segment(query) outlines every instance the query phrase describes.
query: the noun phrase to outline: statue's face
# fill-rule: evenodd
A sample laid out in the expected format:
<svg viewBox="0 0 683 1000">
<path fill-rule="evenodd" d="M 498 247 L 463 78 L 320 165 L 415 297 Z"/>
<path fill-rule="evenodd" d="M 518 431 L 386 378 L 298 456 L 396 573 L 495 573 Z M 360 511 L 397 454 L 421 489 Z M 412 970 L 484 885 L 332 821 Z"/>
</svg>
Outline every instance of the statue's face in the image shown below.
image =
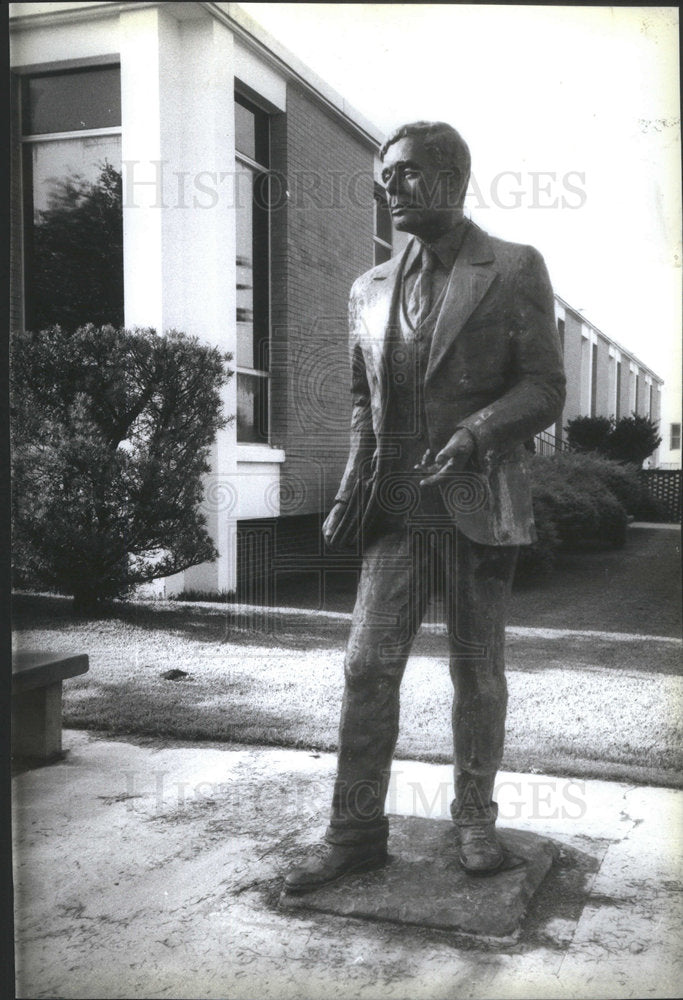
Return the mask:
<svg viewBox="0 0 683 1000">
<path fill-rule="evenodd" d="M 438 165 L 419 137 L 409 136 L 389 145 L 383 161 L 381 176 L 387 195 L 389 207 L 395 228 L 428 239 L 436 238 L 452 226 L 461 213 L 457 200 L 459 179 L 457 174 Z"/>
</svg>

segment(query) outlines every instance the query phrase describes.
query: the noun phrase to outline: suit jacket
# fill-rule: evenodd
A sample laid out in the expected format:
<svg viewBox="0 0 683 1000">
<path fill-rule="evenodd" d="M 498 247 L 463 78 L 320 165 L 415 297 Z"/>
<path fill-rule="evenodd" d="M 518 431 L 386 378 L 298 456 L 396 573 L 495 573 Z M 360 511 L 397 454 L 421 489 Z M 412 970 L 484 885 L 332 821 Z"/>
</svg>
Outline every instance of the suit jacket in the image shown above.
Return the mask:
<svg viewBox="0 0 683 1000">
<path fill-rule="evenodd" d="M 470 468 L 439 489 L 454 522 L 473 541 L 491 545 L 529 544 L 535 540 L 526 442 L 560 416 L 566 392 L 562 353 L 555 318 L 553 293 L 542 256 L 532 247 L 499 240 L 471 223 L 453 268 L 432 339 L 424 382 L 424 402 L 430 448 L 435 456 L 459 427 L 467 428 L 477 442 Z M 391 492 L 391 436 L 386 426 L 388 387 L 387 352 L 398 301 L 404 262 L 413 240 L 403 253 L 361 275 L 352 286 L 349 308 L 349 342 L 352 376 L 351 451 L 336 499 L 349 501 L 349 520 L 357 517 L 358 508 L 367 526 L 386 508 L 386 498 Z M 349 538 L 349 523 L 340 534 Z"/>
</svg>

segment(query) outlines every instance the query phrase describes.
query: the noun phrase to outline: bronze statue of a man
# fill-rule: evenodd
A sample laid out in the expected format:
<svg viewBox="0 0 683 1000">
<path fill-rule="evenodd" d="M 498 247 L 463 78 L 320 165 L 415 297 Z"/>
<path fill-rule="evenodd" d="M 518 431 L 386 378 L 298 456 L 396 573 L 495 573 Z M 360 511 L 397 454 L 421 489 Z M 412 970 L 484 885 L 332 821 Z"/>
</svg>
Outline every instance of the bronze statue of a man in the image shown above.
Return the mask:
<svg viewBox="0 0 683 1000">
<path fill-rule="evenodd" d="M 468 872 L 484 874 L 498 870 L 505 858 L 495 830 L 494 781 L 502 759 L 507 698 L 504 664 L 505 615 L 519 546 L 535 541 L 527 462 L 529 441 L 561 414 L 566 383 L 551 286 L 542 256 L 533 248 L 492 238 L 462 215 L 470 172 L 470 151 L 458 132 L 445 123 L 416 122 L 397 129 L 381 147 L 382 178 L 395 228 L 414 235 L 403 252 L 359 277 L 350 296 L 350 344 L 353 400 L 350 453 L 336 501 L 322 529 L 332 548 L 360 533 L 363 561 L 345 662 L 345 685 L 340 726 L 338 768 L 325 847 L 286 875 L 285 891 L 306 892 L 348 874 L 380 867 L 387 861 L 388 821 L 383 810 L 399 721 L 399 689 L 409 651 L 436 585 L 443 596 L 449 635 L 456 794 L 450 809 L 460 837 L 460 861 Z"/>
</svg>

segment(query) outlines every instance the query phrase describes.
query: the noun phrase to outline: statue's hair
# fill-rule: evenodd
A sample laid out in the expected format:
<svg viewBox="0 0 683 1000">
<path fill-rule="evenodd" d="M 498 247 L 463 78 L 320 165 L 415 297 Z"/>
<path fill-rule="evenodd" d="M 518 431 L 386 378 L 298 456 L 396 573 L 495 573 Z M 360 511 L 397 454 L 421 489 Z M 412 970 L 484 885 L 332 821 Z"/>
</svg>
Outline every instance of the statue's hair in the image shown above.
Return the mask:
<svg viewBox="0 0 683 1000">
<path fill-rule="evenodd" d="M 418 121 L 402 125 L 391 133 L 379 150 L 380 159 L 383 160 L 389 147 L 400 139 L 415 136 L 421 139 L 427 149 L 441 168 L 458 171 L 462 184 L 462 195 L 463 199 L 469 181 L 471 166 L 471 157 L 468 145 L 457 131 L 450 125 L 444 122 Z"/>
</svg>

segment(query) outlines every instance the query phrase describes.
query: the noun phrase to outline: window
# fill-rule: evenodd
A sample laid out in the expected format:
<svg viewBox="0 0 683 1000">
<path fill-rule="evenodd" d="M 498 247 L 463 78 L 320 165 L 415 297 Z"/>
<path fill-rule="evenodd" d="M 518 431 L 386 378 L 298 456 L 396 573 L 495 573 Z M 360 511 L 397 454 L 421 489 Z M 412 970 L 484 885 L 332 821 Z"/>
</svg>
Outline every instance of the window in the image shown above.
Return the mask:
<svg viewBox="0 0 683 1000">
<path fill-rule="evenodd" d="M 591 384 L 590 407 L 590 416 L 596 416 L 597 391 L 598 361 L 598 347 L 594 342 L 591 346 Z"/>
<path fill-rule="evenodd" d="M 122 237 L 120 72 L 117 65 L 27 76 L 21 81 L 21 112 L 23 171 L 24 228 L 24 290 L 25 326 L 38 329 L 56 323 L 70 330 L 85 323 L 123 325 L 123 241 Z"/>
<path fill-rule="evenodd" d="M 616 367 L 616 393 L 615 416 L 617 420 L 621 418 L 621 389 L 622 369 L 622 365 L 621 361 L 618 361 Z"/>
<path fill-rule="evenodd" d="M 681 450 L 681 423 L 672 423 L 670 426 L 670 450 Z"/>
<path fill-rule="evenodd" d="M 561 318 L 557 322 L 558 330 L 561 346 L 563 352 L 564 354 L 565 332 L 565 320 Z"/>
<path fill-rule="evenodd" d="M 582 334 L 581 340 L 580 371 L 580 414 L 584 416 L 590 416 L 591 393 L 590 391 L 591 371 L 591 347 L 589 339 Z"/>
<path fill-rule="evenodd" d="M 267 114 L 236 94 L 235 98 L 236 158 L 235 171 L 237 275 L 236 300 L 237 345 L 236 350 L 237 382 L 237 441 L 244 443 L 268 443 L 270 298 L 269 289 L 269 197 L 268 180 L 269 158 L 269 120 Z"/>
<path fill-rule="evenodd" d="M 374 266 L 391 259 L 392 254 L 392 224 L 390 212 L 385 195 L 380 186 L 376 184 L 374 195 L 374 233 L 373 237 L 374 249 Z"/>
</svg>

